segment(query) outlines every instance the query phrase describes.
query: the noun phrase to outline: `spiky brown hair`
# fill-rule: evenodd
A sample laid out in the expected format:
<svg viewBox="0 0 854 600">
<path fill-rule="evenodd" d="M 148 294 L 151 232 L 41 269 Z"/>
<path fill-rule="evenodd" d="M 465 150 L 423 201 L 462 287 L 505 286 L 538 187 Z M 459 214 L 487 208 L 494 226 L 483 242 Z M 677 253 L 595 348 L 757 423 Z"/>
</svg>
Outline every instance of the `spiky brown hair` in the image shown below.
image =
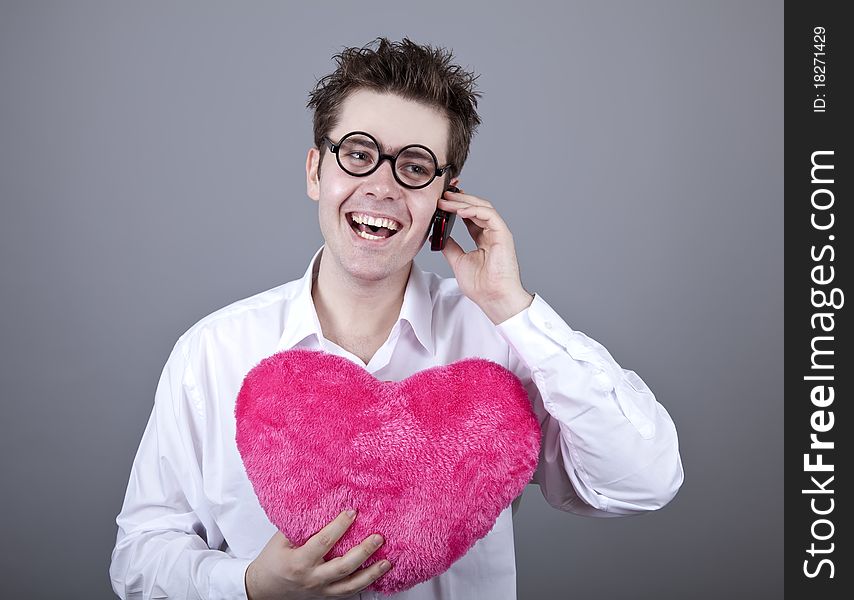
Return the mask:
<svg viewBox="0 0 854 600">
<path fill-rule="evenodd" d="M 335 71 L 319 80 L 309 96 L 308 108 L 314 110 L 313 129 L 315 147 L 321 148 L 322 141 L 337 124 L 343 102 L 355 90 L 366 89 L 382 93 L 392 93 L 437 109 L 445 114 L 449 122 L 448 162 L 452 165 L 448 172 L 446 182 L 459 174 L 467 158 L 472 138 L 481 121 L 476 111 L 480 92 L 475 89 L 476 75 L 451 62 L 453 58 L 452 52 L 443 48 L 417 44 L 406 38 L 399 42 L 393 42 L 384 37 L 379 37 L 361 48 L 355 47 L 346 48 L 334 57 L 338 65 Z"/>
</svg>

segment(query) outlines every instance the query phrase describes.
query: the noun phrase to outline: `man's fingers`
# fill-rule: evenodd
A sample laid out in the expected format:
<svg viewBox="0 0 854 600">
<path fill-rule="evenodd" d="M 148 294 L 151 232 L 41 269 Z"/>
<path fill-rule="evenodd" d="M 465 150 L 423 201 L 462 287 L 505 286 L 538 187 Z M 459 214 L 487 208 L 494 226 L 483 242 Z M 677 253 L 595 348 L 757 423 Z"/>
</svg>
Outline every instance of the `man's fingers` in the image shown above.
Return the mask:
<svg viewBox="0 0 854 600">
<path fill-rule="evenodd" d="M 325 581 L 332 582 L 340 580 L 348 576 L 358 569 L 369 557 L 381 547 L 384 541 L 382 537 L 377 533 L 363 540 L 363 542 L 352 548 L 344 555 L 330 560 L 316 568 L 315 573 L 321 576 Z"/>
<path fill-rule="evenodd" d="M 462 207 L 456 211 L 458 216 L 469 220 L 482 229 L 489 229 L 493 230 L 506 229 L 506 225 L 495 209 L 491 207 L 470 205 L 466 207 Z"/>
<path fill-rule="evenodd" d="M 487 200 L 465 193 L 461 189 L 460 192 L 451 192 L 451 195 L 447 199 L 453 202 L 457 202 L 474 205 L 478 205 L 492 207 L 492 204 Z"/>
<path fill-rule="evenodd" d="M 454 240 L 452 236 L 449 236 L 443 248 L 442 252 L 450 265 L 454 265 L 460 256 L 464 255 L 466 253 L 459 244 Z"/>
<path fill-rule="evenodd" d="M 323 558 L 335 544 L 345 533 L 355 520 L 355 514 L 351 517 L 344 511 L 328 524 L 306 541 L 302 548 L 309 553 L 309 558 L 316 562 L 320 562 Z"/>
<path fill-rule="evenodd" d="M 469 233 L 475 242 L 478 242 L 481 235 L 484 229 L 480 227 L 468 218 L 464 218 L 463 221 Z"/>
<path fill-rule="evenodd" d="M 468 220 L 483 229 L 507 229 L 506 224 L 492 205 L 485 201 L 481 204 L 464 202 L 457 200 L 452 200 L 440 199 L 438 207 L 443 210 L 457 214 L 457 216 Z"/>
<path fill-rule="evenodd" d="M 294 548 L 293 544 L 281 531 L 277 529 L 277 530 L 273 537 L 277 541 L 275 542 L 286 548 Z"/>
<path fill-rule="evenodd" d="M 348 597 L 357 593 L 363 590 L 387 572 L 391 568 L 391 564 L 386 560 L 382 560 L 377 562 L 366 568 L 358 571 L 348 578 L 338 581 L 328 586 L 323 592 L 335 596 Z"/>
</svg>

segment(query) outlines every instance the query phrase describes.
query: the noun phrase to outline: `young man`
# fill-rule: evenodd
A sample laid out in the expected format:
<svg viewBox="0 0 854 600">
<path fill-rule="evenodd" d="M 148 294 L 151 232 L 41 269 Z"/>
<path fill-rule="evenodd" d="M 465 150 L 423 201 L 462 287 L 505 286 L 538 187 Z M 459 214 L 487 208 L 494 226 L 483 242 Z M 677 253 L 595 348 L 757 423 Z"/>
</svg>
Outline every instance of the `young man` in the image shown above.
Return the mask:
<svg viewBox="0 0 854 600">
<path fill-rule="evenodd" d="M 289 348 L 304 347 L 344 356 L 383 380 L 400 380 L 425 369 L 476 355 L 506 366 L 522 380 L 543 429 L 540 461 L 533 479 L 551 505 L 560 510 L 591 516 L 623 515 L 658 509 L 675 495 L 683 479 L 674 424 L 636 373 L 621 368 L 601 345 L 569 327 L 542 298 L 526 291 L 521 283 L 513 236 L 489 201 L 467 192 L 443 192 L 447 184 L 456 185 L 477 125 L 475 77 L 450 63 L 450 53 L 409 42 L 391 43 L 381 37 L 377 48 L 349 49 L 338 55 L 338 70 L 319 82 L 308 105 L 314 109 L 314 146 L 307 152 L 307 195 L 317 203 L 324 245 L 316 252 L 303 278 L 235 303 L 199 321 L 176 342 L 157 388 L 154 407 L 132 468 L 110 570 L 114 590 L 122 597 L 226 598 L 263 599 L 377 597 L 364 589 L 391 567 L 385 560 L 360 570 L 360 565 L 382 544 L 373 535 L 341 557 L 326 562 L 322 559 L 357 517 L 344 512 L 301 546 L 295 547 L 268 519 L 257 501 L 235 445 L 234 402 L 245 374 L 263 358 Z M 401 600 L 515 598 L 515 562 L 511 508 L 507 507 L 490 532 L 445 573 L 396 596 Z M 467 253 L 450 237 L 443 252 L 456 278 L 447 280 L 420 270 L 412 261 L 425 242 L 436 208 L 456 214 L 478 247 Z"/>
</svg>

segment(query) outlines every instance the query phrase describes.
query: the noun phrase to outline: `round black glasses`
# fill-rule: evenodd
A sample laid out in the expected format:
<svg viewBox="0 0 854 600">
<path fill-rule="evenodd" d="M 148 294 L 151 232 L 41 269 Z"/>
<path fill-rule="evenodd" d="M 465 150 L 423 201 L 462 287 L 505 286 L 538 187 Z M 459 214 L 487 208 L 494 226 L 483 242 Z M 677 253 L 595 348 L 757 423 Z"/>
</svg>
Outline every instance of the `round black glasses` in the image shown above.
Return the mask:
<svg viewBox="0 0 854 600">
<path fill-rule="evenodd" d="M 337 144 L 325 136 L 322 141 L 329 146 L 331 152 L 335 155 L 341 169 L 352 176 L 361 177 L 368 176 L 379 168 L 383 160 L 391 161 L 393 175 L 399 184 L 410 189 L 418 189 L 426 187 L 438 176 L 443 176 L 451 166 L 450 164 L 440 168 L 435 154 L 428 147 L 418 144 L 412 144 L 404 147 L 394 156 L 382 153 L 379 143 L 368 133 L 357 131 L 346 134 Z"/>
</svg>

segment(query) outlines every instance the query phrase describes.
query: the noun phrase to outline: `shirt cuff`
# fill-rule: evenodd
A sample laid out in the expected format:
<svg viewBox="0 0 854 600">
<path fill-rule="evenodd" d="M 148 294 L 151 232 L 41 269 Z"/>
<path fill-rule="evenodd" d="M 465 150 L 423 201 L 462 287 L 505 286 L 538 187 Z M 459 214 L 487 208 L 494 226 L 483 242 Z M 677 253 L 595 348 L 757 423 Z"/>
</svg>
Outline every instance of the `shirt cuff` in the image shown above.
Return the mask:
<svg viewBox="0 0 854 600">
<path fill-rule="evenodd" d="M 530 306 L 499 324 L 497 328 L 499 332 L 531 371 L 536 370 L 560 353 L 566 354 L 579 364 L 585 363 L 591 367 L 594 380 L 603 391 L 611 390 L 617 380 L 615 370 L 605 349 L 581 332 L 573 330 L 553 308 L 539 294 L 534 294 L 534 299 Z"/>
<path fill-rule="evenodd" d="M 245 586 L 245 572 L 252 560 L 247 559 L 225 558 L 215 564 L 210 573 L 210 600 L 248 600 Z"/>
<path fill-rule="evenodd" d="M 546 360 L 553 355 L 562 351 L 564 346 L 554 337 L 555 322 L 567 327 L 563 321 L 539 295 L 535 293 L 533 301 L 528 307 L 497 325 L 498 331 L 517 353 L 531 367 Z"/>
</svg>

